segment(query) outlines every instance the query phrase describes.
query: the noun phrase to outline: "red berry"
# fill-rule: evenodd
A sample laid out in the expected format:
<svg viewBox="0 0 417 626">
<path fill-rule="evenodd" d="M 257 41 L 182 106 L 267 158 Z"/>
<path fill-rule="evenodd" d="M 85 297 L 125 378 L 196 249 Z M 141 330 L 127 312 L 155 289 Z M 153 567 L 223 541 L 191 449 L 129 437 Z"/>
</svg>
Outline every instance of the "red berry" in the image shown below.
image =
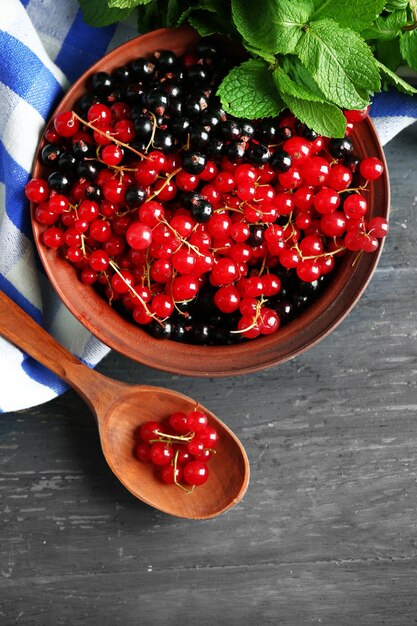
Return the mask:
<svg viewBox="0 0 417 626">
<path fill-rule="evenodd" d="M 169 463 L 173 460 L 174 456 L 174 451 L 172 445 L 161 441 L 158 441 L 151 444 L 150 451 L 150 460 L 156 465 L 165 465 Z"/>
<path fill-rule="evenodd" d="M 141 439 L 145 442 L 149 443 L 150 439 L 157 439 L 158 437 L 157 431 L 160 431 L 161 424 L 155 421 L 150 421 L 145 423 L 141 426 L 139 434 Z"/>
<path fill-rule="evenodd" d="M 33 178 L 26 184 L 25 189 L 25 194 L 28 200 L 36 204 L 39 204 L 48 200 L 50 192 L 49 187 L 47 181 L 41 178 Z"/>
<path fill-rule="evenodd" d="M 333 190 L 327 187 L 323 187 L 315 196 L 313 202 L 314 207 L 319 213 L 324 214 L 333 212 L 337 209 L 340 203 L 340 195 Z"/>
<path fill-rule="evenodd" d="M 389 230 L 389 226 L 388 222 L 385 218 L 379 217 L 375 217 L 368 221 L 368 231 L 373 235 L 378 238 L 383 238 L 388 234 Z"/>
<path fill-rule="evenodd" d="M 149 247 L 152 241 L 153 233 L 152 229 L 145 224 L 139 221 L 133 221 L 129 226 L 126 233 L 126 240 L 130 247 L 136 250 L 143 250 Z"/>
<path fill-rule="evenodd" d="M 47 247 L 55 249 L 61 247 L 64 243 L 64 231 L 57 227 L 51 226 L 44 231 L 42 235 L 42 241 Z"/>
<path fill-rule="evenodd" d="M 360 194 L 354 194 L 349 196 L 344 200 L 343 207 L 344 212 L 347 217 L 353 219 L 357 219 L 365 216 L 368 206 L 365 197 Z"/>
<path fill-rule="evenodd" d="M 80 127 L 80 123 L 72 111 L 65 111 L 58 114 L 54 121 L 54 127 L 58 134 L 62 137 L 70 137 L 76 134 Z"/>
<path fill-rule="evenodd" d="M 374 181 L 378 179 L 382 174 L 384 170 L 384 166 L 381 160 L 375 157 L 365 157 L 361 162 L 359 168 L 360 174 L 367 180 Z"/>
<path fill-rule="evenodd" d="M 183 474 L 183 470 L 179 466 L 174 469 L 174 465 L 172 464 L 167 464 L 162 467 L 160 476 L 162 481 L 167 484 L 172 484 L 181 482 Z"/>
<path fill-rule="evenodd" d="M 235 311 L 239 308 L 240 297 L 237 288 L 233 285 L 228 285 L 219 288 L 216 292 L 214 296 L 214 301 L 216 305 L 219 310 L 225 313 L 231 313 Z"/>
<path fill-rule="evenodd" d="M 196 409 L 196 410 L 190 412 L 187 416 L 187 423 L 190 431 L 197 433 L 202 433 L 200 432 L 205 431 L 208 425 L 208 419 L 206 414 L 201 411 Z"/>
<path fill-rule="evenodd" d="M 190 430 L 188 423 L 187 414 L 183 412 L 176 412 L 171 414 L 169 418 L 169 423 L 172 428 L 177 432 L 181 434 L 187 434 Z"/>
<path fill-rule="evenodd" d="M 208 480 L 209 473 L 207 465 L 203 461 L 195 460 L 184 465 L 183 469 L 183 473 L 184 481 L 191 486 L 196 486 L 204 484 Z"/>
</svg>

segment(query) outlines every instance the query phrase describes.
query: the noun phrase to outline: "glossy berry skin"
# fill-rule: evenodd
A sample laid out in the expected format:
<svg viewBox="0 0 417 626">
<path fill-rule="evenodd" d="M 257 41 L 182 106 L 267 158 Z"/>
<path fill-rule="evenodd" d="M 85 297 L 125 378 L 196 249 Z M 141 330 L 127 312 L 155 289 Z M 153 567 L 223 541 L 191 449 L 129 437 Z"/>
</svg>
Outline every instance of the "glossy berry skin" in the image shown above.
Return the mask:
<svg viewBox="0 0 417 626">
<path fill-rule="evenodd" d="M 384 170 L 384 166 L 381 160 L 375 157 L 367 157 L 362 160 L 359 167 L 359 170 L 362 176 L 367 180 L 374 181 L 378 179 L 382 174 Z"/>
<path fill-rule="evenodd" d="M 82 284 L 92 285 L 131 322 L 138 324 L 155 339 L 168 339 L 203 345 L 232 344 L 275 333 L 314 301 L 326 284 L 320 277 L 331 272 L 346 249 L 372 253 L 389 230 L 384 218 L 372 218 L 373 207 L 367 207 L 368 192 L 383 171 L 383 163 L 371 155 L 356 154 L 355 125 L 366 117 L 368 110 L 346 111 L 346 136 L 340 140 L 322 137 L 287 111 L 275 119 L 245 120 L 233 118 L 220 107 L 216 92 L 225 71 L 220 43 L 203 38 L 192 52 L 180 57 L 168 50 L 159 50 L 107 72 L 97 72 L 90 76 L 87 93 L 76 102 L 74 110 L 59 114 L 47 132 L 40 156 L 43 178 L 30 182 L 25 190 L 40 231 L 40 240 L 74 265 Z M 167 481 L 174 481 L 172 465 L 168 462 Z M 206 460 L 207 448 L 203 447 L 199 460 Z"/>
<path fill-rule="evenodd" d="M 167 443 L 157 441 L 157 442 L 151 444 L 150 453 L 150 460 L 156 465 L 165 465 L 169 463 L 173 460 L 174 456 L 174 451 L 171 445 Z"/>
<path fill-rule="evenodd" d="M 46 180 L 39 178 L 33 178 L 26 184 L 25 189 L 25 195 L 29 201 L 38 204 L 44 202 L 49 198 L 50 191 L 49 186 Z"/>
<path fill-rule="evenodd" d="M 152 242 L 152 229 L 144 223 L 137 221 L 130 224 L 127 230 L 126 235 L 126 240 L 130 247 L 136 250 L 144 250 L 150 246 Z"/>
<path fill-rule="evenodd" d="M 80 125 L 79 121 L 72 112 L 65 111 L 58 114 L 54 121 L 54 125 L 56 132 L 62 137 L 69 137 L 73 136 L 78 132 Z"/>
<path fill-rule="evenodd" d="M 205 483 L 208 479 L 209 475 L 209 471 L 206 463 L 198 460 L 194 460 L 184 465 L 183 470 L 183 474 L 184 480 L 188 485 L 193 486 L 199 486 Z"/>
<path fill-rule="evenodd" d="M 330 213 L 336 210 L 340 203 L 340 196 L 333 190 L 329 188 L 324 187 L 318 192 L 314 198 L 313 203 L 315 208 L 318 213 L 323 214 Z"/>
</svg>

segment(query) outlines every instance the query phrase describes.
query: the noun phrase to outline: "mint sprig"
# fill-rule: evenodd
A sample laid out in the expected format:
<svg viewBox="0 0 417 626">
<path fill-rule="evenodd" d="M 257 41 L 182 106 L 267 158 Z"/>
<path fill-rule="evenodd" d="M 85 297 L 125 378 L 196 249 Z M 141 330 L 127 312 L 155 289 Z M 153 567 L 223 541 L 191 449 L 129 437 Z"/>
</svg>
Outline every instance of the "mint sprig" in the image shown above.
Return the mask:
<svg viewBox="0 0 417 626">
<path fill-rule="evenodd" d="M 252 119 L 276 115 L 285 108 L 290 108 L 301 121 L 323 136 L 344 137 L 346 123 L 342 109 L 361 109 L 369 104 L 374 93 L 391 86 L 409 94 L 417 93 L 415 88 L 397 75 L 397 68 L 405 65 L 417 72 L 417 0 L 301 0 L 257 0 L 255 6 L 252 0 L 79 0 L 85 21 L 99 27 L 126 19 L 133 11 L 137 12 L 139 33 L 163 26 L 174 26 L 189 22 L 202 36 L 214 34 L 226 35 L 245 47 L 249 59 L 230 71 L 225 77 L 218 90 L 223 108 L 233 115 Z"/>
</svg>

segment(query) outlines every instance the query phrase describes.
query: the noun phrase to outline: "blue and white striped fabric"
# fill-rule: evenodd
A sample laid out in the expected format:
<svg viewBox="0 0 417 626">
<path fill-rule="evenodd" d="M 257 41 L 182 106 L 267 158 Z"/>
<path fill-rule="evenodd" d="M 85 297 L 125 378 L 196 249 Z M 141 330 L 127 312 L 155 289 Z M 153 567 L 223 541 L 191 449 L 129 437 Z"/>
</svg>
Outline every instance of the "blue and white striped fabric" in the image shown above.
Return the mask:
<svg viewBox="0 0 417 626">
<path fill-rule="evenodd" d="M 137 34 L 134 22 L 98 29 L 87 26 L 83 21 L 77 0 L 0 0 L 0 202 L 0 288 L 40 323 L 64 345 L 90 366 L 95 366 L 108 352 L 108 348 L 90 335 L 73 317 L 61 303 L 53 291 L 38 262 L 32 239 L 28 207 L 23 191 L 28 178 L 39 137 L 47 119 L 69 85 L 93 63 L 111 49 Z M 67 388 L 59 379 L 8 343 L 0 338 L 0 412 L 18 410 L 38 405 L 62 393 Z M 373 106 L 373 117 L 383 144 L 417 118 L 417 100 L 394 93 L 384 93 L 377 97 Z"/>
</svg>

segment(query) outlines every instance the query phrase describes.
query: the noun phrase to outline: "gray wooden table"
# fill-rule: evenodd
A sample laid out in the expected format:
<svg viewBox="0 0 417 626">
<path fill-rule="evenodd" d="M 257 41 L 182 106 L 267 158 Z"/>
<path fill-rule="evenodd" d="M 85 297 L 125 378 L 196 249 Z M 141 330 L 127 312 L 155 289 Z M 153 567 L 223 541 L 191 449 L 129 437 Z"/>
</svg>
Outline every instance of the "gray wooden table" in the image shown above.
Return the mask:
<svg viewBox="0 0 417 626">
<path fill-rule="evenodd" d="M 417 623 L 417 314 L 416 297 L 417 125 L 390 143 L 386 151 L 390 169 L 392 189 L 391 231 L 378 269 L 361 301 L 336 331 L 301 357 L 255 375 L 217 380 L 190 379 L 153 371 L 112 353 L 98 366 L 101 372 L 126 381 L 168 386 L 199 399 L 234 428 L 247 448 L 252 472 L 250 488 L 243 502 L 216 520 L 193 522 L 165 516 L 134 499 L 115 479 L 102 458 L 95 424 L 81 400 L 71 391 L 44 406 L 0 417 L 0 624 L 53 626 L 79 624 L 88 626 L 205 624 L 244 625 L 278 624 L 283 625 L 407 625 Z"/>
</svg>

